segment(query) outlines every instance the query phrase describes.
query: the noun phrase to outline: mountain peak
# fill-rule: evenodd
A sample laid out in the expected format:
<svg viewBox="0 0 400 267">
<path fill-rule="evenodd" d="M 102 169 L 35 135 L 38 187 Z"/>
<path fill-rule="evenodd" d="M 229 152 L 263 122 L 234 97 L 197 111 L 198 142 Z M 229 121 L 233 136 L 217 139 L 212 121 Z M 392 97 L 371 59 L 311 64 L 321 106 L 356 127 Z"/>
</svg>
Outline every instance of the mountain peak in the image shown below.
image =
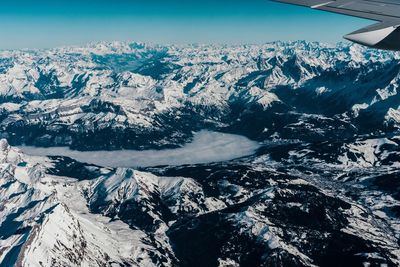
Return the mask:
<svg viewBox="0 0 400 267">
<path fill-rule="evenodd" d="M 0 151 L 4 152 L 5 151 L 9 149 L 9 145 L 6 139 L 4 139 L 4 138 L 0 140 Z"/>
</svg>

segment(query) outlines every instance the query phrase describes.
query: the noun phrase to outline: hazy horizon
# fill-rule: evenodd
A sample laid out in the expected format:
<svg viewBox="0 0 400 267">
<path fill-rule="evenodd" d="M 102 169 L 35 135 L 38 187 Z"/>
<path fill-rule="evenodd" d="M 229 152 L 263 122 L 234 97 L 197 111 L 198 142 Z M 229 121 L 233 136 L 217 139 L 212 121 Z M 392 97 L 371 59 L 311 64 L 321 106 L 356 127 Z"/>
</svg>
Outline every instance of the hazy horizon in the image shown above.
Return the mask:
<svg viewBox="0 0 400 267">
<path fill-rule="evenodd" d="M 47 0 L 35 1 L 22 0 L 17 3 L 13 2 L 3 3 L 3 7 L 0 11 L 0 21 L 2 25 L 0 32 L 3 39 L 0 43 L 0 50 L 21 49 L 32 49 L 49 48 L 74 45 L 79 46 L 89 43 L 104 41 L 134 41 L 161 44 L 191 44 L 195 43 L 206 44 L 258 44 L 276 41 L 293 41 L 297 40 L 318 41 L 328 43 L 336 43 L 342 40 L 342 36 L 359 28 L 374 23 L 365 20 L 272 2 L 268 0 L 255 0 L 251 2 L 240 0 L 234 0 L 227 3 L 223 1 L 194 1 L 172 0 L 167 2 L 156 0 L 144 2 L 140 1 L 118 0 L 111 2 L 103 0 L 71 1 L 60 0 L 56 2 Z"/>
</svg>

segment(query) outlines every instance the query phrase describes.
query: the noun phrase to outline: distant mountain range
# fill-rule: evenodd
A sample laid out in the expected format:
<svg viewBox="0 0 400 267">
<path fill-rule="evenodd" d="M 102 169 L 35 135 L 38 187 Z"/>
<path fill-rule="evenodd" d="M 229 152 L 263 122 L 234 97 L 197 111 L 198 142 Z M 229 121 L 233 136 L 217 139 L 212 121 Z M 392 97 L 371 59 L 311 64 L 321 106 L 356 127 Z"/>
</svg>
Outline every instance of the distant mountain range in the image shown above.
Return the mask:
<svg viewBox="0 0 400 267">
<path fill-rule="evenodd" d="M 300 41 L 291 43 L 277 42 L 263 45 L 229 46 L 202 45 L 168 46 L 116 42 L 43 50 L 0 51 L 0 149 L 0 266 L 152 266 L 380 266 L 398 266 L 400 262 L 400 95 L 397 91 L 400 78 L 400 54 L 366 49 L 357 45 L 341 44 L 335 46 Z M 260 143 L 261 148 L 253 155 L 229 161 L 201 164 L 150 167 L 138 169 L 98 166 L 76 161 L 67 157 L 40 157 L 27 155 L 14 147 L 22 144 L 40 146 L 67 146 L 76 150 L 161 149 L 179 147 L 192 140 L 194 133 L 202 129 L 243 135 Z"/>
<path fill-rule="evenodd" d="M 350 136 L 354 134 L 378 134 L 396 129 L 400 121 L 399 100 L 397 89 L 400 70 L 397 54 L 365 49 L 359 46 L 342 44 L 334 47 L 313 43 L 302 42 L 284 43 L 280 42 L 255 46 L 150 46 L 145 44 L 116 42 L 96 44 L 82 48 L 62 48 L 50 50 L 26 51 L 0 51 L 0 114 L 2 134 L 11 144 L 58 145 L 67 145 L 79 150 L 101 148 L 109 149 L 161 147 L 172 146 L 189 138 L 191 131 L 205 128 L 220 129 L 231 132 L 242 130 L 243 134 L 261 140 L 276 133 L 292 139 L 307 129 L 290 126 L 291 131 L 282 132 L 282 128 L 294 123 L 305 113 L 310 114 L 306 121 L 322 120 L 333 128 L 323 135 Z M 268 117 L 254 125 L 251 121 L 257 120 L 261 111 Z"/>
</svg>

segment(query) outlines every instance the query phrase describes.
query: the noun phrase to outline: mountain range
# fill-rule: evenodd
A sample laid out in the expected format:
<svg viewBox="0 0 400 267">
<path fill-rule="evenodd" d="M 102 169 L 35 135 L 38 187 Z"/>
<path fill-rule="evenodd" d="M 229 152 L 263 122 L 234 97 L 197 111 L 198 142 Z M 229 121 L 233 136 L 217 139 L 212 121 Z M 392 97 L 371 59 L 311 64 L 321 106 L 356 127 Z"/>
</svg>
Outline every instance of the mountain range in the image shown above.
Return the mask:
<svg viewBox="0 0 400 267">
<path fill-rule="evenodd" d="M 174 45 L 168 46 L 118 42 L 40 50 L 0 51 L 0 259 L 0 266 L 345 266 L 398 266 L 400 262 L 400 95 L 397 91 L 400 78 L 400 54 L 369 49 L 345 43 L 334 45 L 298 41 L 236 46 L 220 45 Z M 254 154 L 220 162 L 135 167 L 101 166 L 75 160 L 65 156 L 36 156 L 22 152 L 20 146 L 63 147 L 78 151 L 153 150 L 176 149 L 192 142 L 197 132 L 205 130 L 244 136 L 260 144 Z M 203 153 L 200 148 L 192 153 Z"/>
</svg>

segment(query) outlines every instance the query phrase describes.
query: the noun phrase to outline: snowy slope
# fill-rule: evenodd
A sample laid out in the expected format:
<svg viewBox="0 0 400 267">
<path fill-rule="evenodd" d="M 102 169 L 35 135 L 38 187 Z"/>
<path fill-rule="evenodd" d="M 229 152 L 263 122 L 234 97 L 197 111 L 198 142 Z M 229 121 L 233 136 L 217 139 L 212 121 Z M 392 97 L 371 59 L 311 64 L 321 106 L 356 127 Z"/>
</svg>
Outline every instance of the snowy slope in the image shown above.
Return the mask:
<svg viewBox="0 0 400 267">
<path fill-rule="evenodd" d="M 164 220 L 161 206 L 172 215 L 182 213 L 201 213 L 219 207 L 224 204 L 214 199 L 204 197 L 200 186 L 190 179 L 175 177 L 158 177 L 154 175 L 129 169 L 101 169 L 102 174 L 97 179 L 79 181 L 74 178 L 46 174 L 46 169 L 53 166 L 51 159 L 28 156 L 13 148 L 12 149 L 3 138 L 1 142 L 1 211 L 0 215 L 1 247 L 0 261 L 3 266 L 19 265 L 26 266 L 73 266 L 82 264 L 82 266 L 117 265 L 123 264 L 131 266 L 171 266 L 175 260 L 165 231 L 168 226 Z M 129 218 L 122 216 L 124 205 L 129 202 L 138 204 L 144 215 L 153 220 L 147 225 L 143 225 L 143 221 L 131 221 L 140 214 L 131 214 Z"/>
<path fill-rule="evenodd" d="M 391 129 L 398 126 L 397 112 L 400 104 L 397 95 L 397 86 L 400 70 L 397 54 L 366 49 L 356 45 L 341 44 L 334 46 L 299 41 L 290 43 L 279 42 L 260 45 L 234 46 L 199 45 L 187 46 L 165 46 L 115 42 L 94 44 L 83 47 L 69 47 L 46 50 L 22 51 L 1 51 L 0 56 L 0 125 L 3 137 L 13 144 L 65 145 L 80 149 L 96 149 L 97 139 L 114 139 L 102 145 L 105 149 L 160 147 L 176 146 L 191 137 L 190 131 L 206 128 L 233 128 L 252 123 L 243 120 L 261 110 L 271 113 L 271 120 L 282 120 L 278 116 L 279 112 L 294 112 L 318 114 L 322 116 L 334 117 L 337 122 L 344 121 L 353 123 L 361 131 L 368 133 L 370 126 L 380 130 Z M 272 135 L 276 131 L 271 124 L 265 125 L 266 133 L 262 134 L 262 129 L 248 129 L 255 135 Z M 152 136 L 142 143 L 123 136 Z M 88 136 L 99 135 L 93 144 Z"/>
<path fill-rule="evenodd" d="M 313 185 L 314 181 L 297 177 L 292 173 L 278 172 L 261 163 L 264 159 L 257 157 L 244 161 L 204 165 L 194 165 L 149 169 L 156 174 L 124 168 L 111 169 L 90 165 L 83 165 L 66 158 L 29 156 L 12 147 L 3 139 L 1 143 L 1 162 L 0 195 L 2 200 L 0 212 L 0 266 L 179 266 L 270 265 L 323 266 L 330 262 L 332 253 L 342 255 L 342 263 L 363 262 L 371 264 L 384 263 L 391 266 L 399 263 L 399 247 L 397 242 L 400 231 L 398 220 L 387 217 L 383 211 L 386 205 L 397 203 L 383 198 L 381 191 L 365 191 L 360 195 L 365 202 L 372 201 L 375 205 L 372 210 L 345 196 L 338 197 L 334 192 L 343 187 L 338 184 L 324 188 L 322 176 L 317 186 Z M 332 244 L 336 239 L 343 243 L 338 247 Z M 64 173 L 70 173 L 71 177 L 67 177 Z"/>
<path fill-rule="evenodd" d="M 92 44 L 84 47 L 68 47 L 46 50 L 0 52 L 0 136 L 5 139 L 0 140 L 0 266 L 320 266 L 398 266 L 400 262 L 400 168 L 400 116 L 398 88 L 400 73 L 399 54 L 365 49 L 357 45 L 341 44 L 335 46 L 299 41 L 237 46 L 209 45 L 167 46 L 117 42 Z M 159 149 L 180 147 L 193 140 L 195 132 L 209 130 L 245 135 L 262 146 L 251 155 L 230 161 L 156 167 L 140 169 L 95 166 L 59 156 L 37 157 L 26 155 L 11 145 L 66 146 L 78 150 L 152 149 L 153 155 Z M 202 147 L 195 147 L 192 153 L 202 153 Z"/>
</svg>

